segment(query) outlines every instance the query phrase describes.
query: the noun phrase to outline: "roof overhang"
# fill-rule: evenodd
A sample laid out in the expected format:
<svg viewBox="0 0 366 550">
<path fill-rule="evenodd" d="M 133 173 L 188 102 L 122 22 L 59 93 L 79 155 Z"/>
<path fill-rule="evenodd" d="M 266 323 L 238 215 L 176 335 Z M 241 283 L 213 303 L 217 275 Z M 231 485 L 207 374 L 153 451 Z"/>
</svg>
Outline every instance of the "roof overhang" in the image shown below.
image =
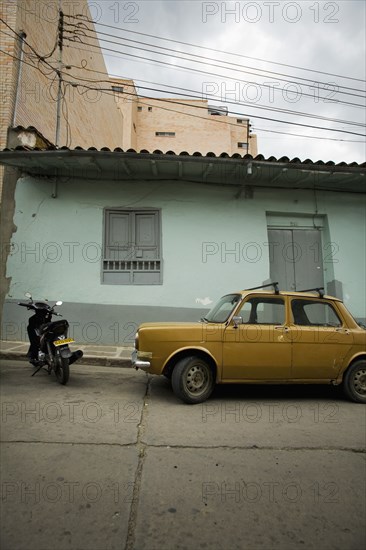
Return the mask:
<svg viewBox="0 0 366 550">
<path fill-rule="evenodd" d="M 307 161 L 301 162 L 298 158 L 291 161 L 285 157 L 279 160 L 272 157 L 266 160 L 261 155 L 257 157 L 234 155 L 208 156 L 156 152 L 152 153 L 145 152 L 98 150 L 94 149 L 24 150 L 6 150 L 0 151 L 0 164 L 17 169 L 26 174 L 62 180 L 76 179 L 106 181 L 153 180 L 185 181 L 197 183 L 236 186 L 240 190 L 248 187 L 314 189 L 329 191 L 360 193 L 366 193 L 366 164 L 339 164 Z"/>
</svg>

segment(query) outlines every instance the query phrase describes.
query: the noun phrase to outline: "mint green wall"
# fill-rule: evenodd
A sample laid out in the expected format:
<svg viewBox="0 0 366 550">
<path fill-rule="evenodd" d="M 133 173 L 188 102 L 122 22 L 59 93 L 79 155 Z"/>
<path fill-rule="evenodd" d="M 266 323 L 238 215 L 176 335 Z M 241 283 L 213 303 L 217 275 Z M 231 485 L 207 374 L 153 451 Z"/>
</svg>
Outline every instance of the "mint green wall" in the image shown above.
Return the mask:
<svg viewBox="0 0 366 550">
<path fill-rule="evenodd" d="M 13 236 L 13 251 L 7 263 L 7 276 L 11 278 L 9 298 L 20 299 L 27 290 L 36 298 L 61 299 L 66 302 L 90 304 L 123 304 L 127 306 L 167 306 L 175 308 L 202 308 L 202 304 L 196 302 L 196 298 L 215 300 L 221 295 L 230 291 L 260 284 L 269 277 L 266 212 L 301 214 L 317 214 L 327 216 L 329 226 L 323 238 L 334 243 L 334 262 L 325 273 L 326 282 L 334 278 L 343 282 L 344 301 L 355 316 L 366 317 L 365 274 L 365 227 L 366 209 L 364 196 L 338 193 L 317 193 L 316 204 L 311 191 L 255 189 L 253 198 L 234 198 L 238 188 L 175 182 L 116 182 L 70 181 L 58 185 L 58 198 L 52 199 L 53 185 L 51 180 L 24 177 L 17 183 L 15 223 L 17 230 Z M 105 207 L 137 208 L 146 207 L 160 208 L 162 212 L 163 284 L 154 286 L 132 286 L 104 285 L 100 283 L 103 224 L 103 211 Z M 204 243 L 212 243 L 212 251 L 219 250 L 203 260 L 202 254 Z M 235 243 L 239 243 L 240 261 L 227 251 L 235 249 Z M 72 245 L 66 243 L 77 243 L 72 254 Z M 330 247 L 322 253 L 332 252 Z"/>
</svg>

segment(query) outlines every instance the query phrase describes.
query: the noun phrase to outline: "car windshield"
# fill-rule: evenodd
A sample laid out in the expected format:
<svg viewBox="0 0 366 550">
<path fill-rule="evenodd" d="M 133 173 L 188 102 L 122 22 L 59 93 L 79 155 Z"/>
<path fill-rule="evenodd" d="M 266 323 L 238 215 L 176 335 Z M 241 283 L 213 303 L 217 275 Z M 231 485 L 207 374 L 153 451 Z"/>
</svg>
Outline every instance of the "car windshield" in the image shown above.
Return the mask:
<svg viewBox="0 0 366 550">
<path fill-rule="evenodd" d="M 209 322 L 218 323 L 222 323 L 226 321 L 241 298 L 241 294 L 230 294 L 221 298 L 216 304 L 204 318 L 205 321 Z"/>
</svg>

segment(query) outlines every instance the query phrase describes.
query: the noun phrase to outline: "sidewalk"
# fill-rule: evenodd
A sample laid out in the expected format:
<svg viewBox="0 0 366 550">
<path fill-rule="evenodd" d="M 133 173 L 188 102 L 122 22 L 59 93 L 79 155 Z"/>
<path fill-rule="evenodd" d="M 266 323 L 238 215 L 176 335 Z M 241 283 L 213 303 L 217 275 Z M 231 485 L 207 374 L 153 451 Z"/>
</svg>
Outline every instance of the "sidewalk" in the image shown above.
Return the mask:
<svg viewBox="0 0 366 550">
<path fill-rule="evenodd" d="M 74 343 L 70 347 L 71 351 L 78 349 L 82 350 L 84 354 L 83 358 L 77 361 L 77 364 L 88 364 L 112 367 L 131 367 L 131 354 L 134 348 L 127 346 L 86 345 Z M 0 343 L 0 359 L 19 360 L 27 361 L 26 355 L 29 347 L 29 343 L 12 341 L 6 341 L 2 340 Z"/>
</svg>

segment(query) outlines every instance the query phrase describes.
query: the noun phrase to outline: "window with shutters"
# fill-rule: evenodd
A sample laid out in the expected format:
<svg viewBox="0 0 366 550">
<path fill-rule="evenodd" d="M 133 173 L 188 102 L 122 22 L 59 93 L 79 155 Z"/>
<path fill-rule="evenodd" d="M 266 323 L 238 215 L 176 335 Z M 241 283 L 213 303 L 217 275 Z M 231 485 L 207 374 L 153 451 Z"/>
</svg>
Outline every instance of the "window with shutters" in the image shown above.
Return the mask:
<svg viewBox="0 0 366 550">
<path fill-rule="evenodd" d="M 102 282 L 106 284 L 114 284 L 137 285 L 162 284 L 161 234 L 160 211 L 147 209 L 136 210 L 114 209 L 105 209 L 103 262 L 102 271 Z"/>
</svg>

